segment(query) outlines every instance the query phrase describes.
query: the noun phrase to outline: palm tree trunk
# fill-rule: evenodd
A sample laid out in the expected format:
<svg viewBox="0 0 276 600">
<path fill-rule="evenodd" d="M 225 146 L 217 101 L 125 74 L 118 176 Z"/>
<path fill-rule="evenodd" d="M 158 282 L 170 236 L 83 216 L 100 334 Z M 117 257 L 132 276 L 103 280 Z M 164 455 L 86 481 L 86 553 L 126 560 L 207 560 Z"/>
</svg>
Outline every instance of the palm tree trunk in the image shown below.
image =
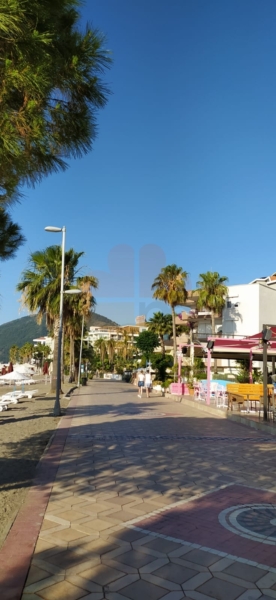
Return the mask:
<svg viewBox="0 0 276 600">
<path fill-rule="evenodd" d="M 161 345 L 162 350 L 162 354 L 165 355 L 165 343 L 163 337 L 163 335 L 160 335 Z"/>
<path fill-rule="evenodd" d="M 190 376 L 192 380 L 194 376 L 194 348 L 193 335 L 193 331 L 191 328 L 190 333 L 190 359 L 191 367 Z"/>
<path fill-rule="evenodd" d="M 78 373 L 76 371 L 76 367 L 75 360 L 76 362 L 75 355 L 75 339 L 73 335 L 72 346 L 72 356 L 73 374 L 73 381 L 75 382 L 78 375 Z"/>
<path fill-rule="evenodd" d="M 174 365 L 178 364 L 177 363 L 177 354 L 176 337 L 176 333 L 175 316 L 174 307 L 172 306 L 172 318 L 173 336 L 173 353 Z"/>
<path fill-rule="evenodd" d="M 215 312 L 213 311 L 211 311 L 211 320 L 212 332 L 212 336 L 216 337 L 215 336 L 216 333 L 215 328 Z M 217 361 L 218 360 L 214 359 L 214 373 L 218 372 L 217 371 Z"/>
<path fill-rule="evenodd" d="M 61 353 L 61 384 L 64 383 L 64 328 L 63 326 L 62 336 Z"/>
<path fill-rule="evenodd" d="M 54 322 L 53 328 L 54 336 L 54 342 L 53 359 L 53 363 L 51 385 L 51 392 L 53 392 L 56 390 L 57 380 L 57 375 L 58 353 L 58 347 L 59 325 L 59 318 L 56 318 Z"/>
<path fill-rule="evenodd" d="M 75 369 L 74 350 L 74 338 L 72 332 L 70 332 L 70 377 L 72 381 L 75 381 Z"/>
</svg>

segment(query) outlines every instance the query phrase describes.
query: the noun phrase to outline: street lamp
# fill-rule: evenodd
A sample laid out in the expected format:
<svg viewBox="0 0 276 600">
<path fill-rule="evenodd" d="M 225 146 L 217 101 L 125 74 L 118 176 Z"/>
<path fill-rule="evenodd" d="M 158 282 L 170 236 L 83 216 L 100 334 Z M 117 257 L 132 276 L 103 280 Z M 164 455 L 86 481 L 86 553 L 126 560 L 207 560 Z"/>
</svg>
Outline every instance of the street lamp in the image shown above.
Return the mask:
<svg viewBox="0 0 276 600">
<path fill-rule="evenodd" d="M 61 227 L 47 226 L 44 231 L 56 233 L 62 232 L 62 246 L 61 244 L 62 253 L 61 278 L 60 295 L 59 326 L 58 339 L 57 367 L 56 394 L 54 409 L 54 416 L 61 416 L 60 403 L 61 374 L 61 355 L 62 341 L 63 319 L 63 306 L 64 284 L 64 276 L 65 254 L 65 240 L 66 230 L 65 226 Z M 65 292 L 70 294 L 81 293 L 81 290 L 77 289 L 72 289 Z"/>
<path fill-rule="evenodd" d="M 44 231 L 56 233 L 62 231 L 62 247 L 61 245 L 62 253 L 61 278 L 60 295 L 60 302 L 59 321 L 58 344 L 57 369 L 56 395 L 54 409 L 54 416 L 61 416 L 60 405 L 60 399 L 59 399 L 61 383 L 61 351 L 62 343 L 63 309 L 63 302 L 64 280 L 64 274 L 65 252 L 65 242 L 66 230 L 65 226 L 61 227 L 47 226 Z"/>
</svg>

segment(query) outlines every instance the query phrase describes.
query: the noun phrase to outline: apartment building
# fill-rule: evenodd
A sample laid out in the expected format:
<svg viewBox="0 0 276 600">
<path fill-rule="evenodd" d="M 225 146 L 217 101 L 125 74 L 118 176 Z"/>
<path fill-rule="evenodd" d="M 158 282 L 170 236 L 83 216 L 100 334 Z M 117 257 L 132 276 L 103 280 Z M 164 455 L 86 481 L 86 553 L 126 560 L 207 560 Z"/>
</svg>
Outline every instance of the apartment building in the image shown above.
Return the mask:
<svg viewBox="0 0 276 600">
<path fill-rule="evenodd" d="M 144 322 L 143 325 L 136 325 L 114 326 L 91 326 L 87 334 L 86 339 L 92 346 L 97 340 L 102 339 L 106 341 L 113 339 L 116 341 L 122 341 L 125 337 L 126 333 L 129 338 L 130 342 L 137 337 L 143 331 L 147 330 L 147 326 Z"/>
<path fill-rule="evenodd" d="M 258 278 L 247 284 L 233 285 L 228 287 L 228 293 L 223 311 L 221 315 L 216 315 L 215 321 L 216 333 L 218 335 L 230 337 L 244 337 L 256 334 L 262 330 L 263 324 L 276 324 L 276 272 L 272 275 L 267 277 Z M 212 334 L 211 319 L 211 313 L 206 310 L 198 311 L 197 338 L 201 341 L 206 341 L 208 336 Z M 189 293 L 187 305 L 192 309 L 196 309 L 196 294 L 193 296 Z M 187 322 L 189 317 L 189 312 L 183 311 L 180 318 L 177 318 L 177 323 L 181 324 Z"/>
</svg>

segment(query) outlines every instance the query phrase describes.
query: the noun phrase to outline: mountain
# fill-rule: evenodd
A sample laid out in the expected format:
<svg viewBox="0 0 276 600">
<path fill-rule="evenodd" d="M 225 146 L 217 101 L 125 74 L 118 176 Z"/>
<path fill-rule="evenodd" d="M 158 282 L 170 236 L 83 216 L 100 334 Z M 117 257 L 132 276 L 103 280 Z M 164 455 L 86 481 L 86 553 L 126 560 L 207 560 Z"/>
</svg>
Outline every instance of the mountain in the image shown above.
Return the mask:
<svg viewBox="0 0 276 600">
<path fill-rule="evenodd" d="M 32 342 L 36 338 L 42 337 L 48 334 L 45 319 L 40 325 L 36 323 L 36 316 L 26 316 L 0 325 L 0 363 L 6 363 L 9 359 L 9 351 L 11 346 L 16 345 L 19 347 L 23 346 L 27 342 Z M 93 312 L 89 321 L 89 325 L 97 326 L 118 325 L 106 317 Z"/>
</svg>

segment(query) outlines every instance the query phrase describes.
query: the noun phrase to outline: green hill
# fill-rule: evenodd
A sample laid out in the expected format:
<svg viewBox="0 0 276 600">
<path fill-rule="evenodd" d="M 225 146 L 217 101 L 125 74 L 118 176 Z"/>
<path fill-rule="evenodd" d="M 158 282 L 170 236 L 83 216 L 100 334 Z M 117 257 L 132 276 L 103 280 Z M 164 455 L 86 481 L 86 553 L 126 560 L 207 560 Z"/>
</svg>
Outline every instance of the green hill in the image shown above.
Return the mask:
<svg viewBox="0 0 276 600">
<path fill-rule="evenodd" d="M 12 345 L 22 346 L 27 342 L 32 342 L 36 338 L 42 337 L 47 335 L 47 330 L 45 320 L 40 324 L 42 325 L 37 324 L 35 316 L 26 316 L 0 325 L 0 363 L 7 362 L 9 359 L 9 350 Z M 96 313 L 92 313 L 90 320 L 89 325 L 99 326 L 108 325 L 116 325 L 116 323 L 107 318 Z"/>
</svg>

